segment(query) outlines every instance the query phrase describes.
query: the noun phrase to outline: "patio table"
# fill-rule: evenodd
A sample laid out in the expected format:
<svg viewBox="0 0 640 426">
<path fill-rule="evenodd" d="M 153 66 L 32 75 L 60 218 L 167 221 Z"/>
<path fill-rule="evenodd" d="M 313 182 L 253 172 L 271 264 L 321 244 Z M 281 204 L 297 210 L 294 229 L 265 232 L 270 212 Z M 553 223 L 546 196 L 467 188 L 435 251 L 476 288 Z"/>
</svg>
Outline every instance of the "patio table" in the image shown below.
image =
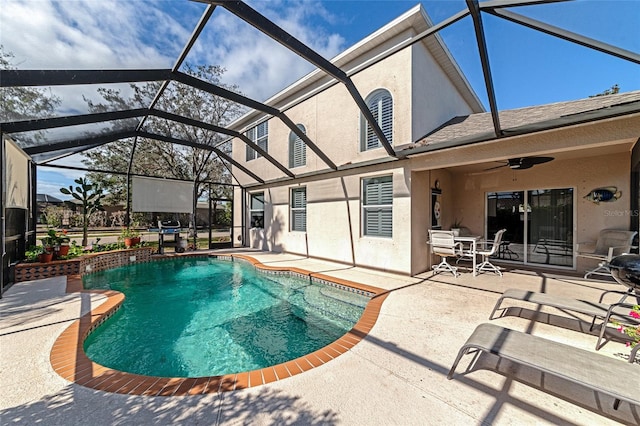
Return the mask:
<svg viewBox="0 0 640 426">
<path fill-rule="evenodd" d="M 464 243 L 470 243 L 470 251 L 465 254 L 470 254 L 472 258 L 473 275 L 474 277 L 477 275 L 476 266 L 477 242 L 483 238 L 480 236 L 454 236 L 454 241 Z"/>
</svg>

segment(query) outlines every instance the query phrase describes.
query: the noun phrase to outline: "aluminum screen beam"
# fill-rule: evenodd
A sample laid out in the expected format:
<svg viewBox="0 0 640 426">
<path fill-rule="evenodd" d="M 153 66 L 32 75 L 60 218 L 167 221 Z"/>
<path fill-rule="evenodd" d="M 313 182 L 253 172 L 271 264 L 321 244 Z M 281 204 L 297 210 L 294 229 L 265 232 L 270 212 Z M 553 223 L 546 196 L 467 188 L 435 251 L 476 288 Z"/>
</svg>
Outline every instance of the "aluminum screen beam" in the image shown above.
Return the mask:
<svg viewBox="0 0 640 426">
<path fill-rule="evenodd" d="M 180 67 L 186 58 L 186 57 L 197 40 L 204 27 L 215 10 L 215 5 L 209 5 L 200 19 L 190 38 L 180 54 L 173 67 L 171 72 L 176 72 Z M 149 106 L 150 110 L 154 108 L 171 81 L 165 80 L 159 88 Z M 147 117 L 145 115 L 136 128 L 137 132 L 141 130 Z"/>
<path fill-rule="evenodd" d="M 196 143 L 175 138 L 146 132 L 139 132 L 137 136 L 146 138 L 153 139 L 170 143 L 202 149 L 213 151 L 221 158 L 229 162 L 260 183 L 264 183 L 264 180 L 223 152 L 218 148 L 207 145 Z"/>
<path fill-rule="evenodd" d="M 174 72 L 175 80 L 182 83 L 203 91 L 219 96 L 248 107 L 268 114 L 278 118 L 292 131 L 298 135 L 300 131 L 294 123 L 282 112 L 277 109 L 223 88 L 180 72 Z M 335 170 L 337 167 L 309 138 L 305 135 L 303 139 L 308 145 L 327 165 Z M 260 153 L 266 158 L 271 158 L 268 154 L 243 135 L 233 134 L 233 136 L 239 137 L 246 143 L 251 145 L 253 149 Z M 291 177 L 295 176 L 288 170 L 285 173 Z M 275 159 L 271 162 L 275 165 Z M 278 167 L 284 172 L 285 169 Z"/>
<path fill-rule="evenodd" d="M 497 104 L 488 55 L 485 36 L 479 7 L 477 0 L 466 0 L 467 5 L 472 17 L 482 68 L 485 85 L 490 106 L 490 110 L 495 134 L 499 139 L 502 135 L 499 119 Z"/>
<path fill-rule="evenodd" d="M 640 64 L 640 54 L 617 47 L 558 27 L 512 12 L 506 10 L 486 9 L 485 12 L 539 31 L 595 50 L 638 64 Z"/>
<path fill-rule="evenodd" d="M 0 87 L 49 86 L 72 85 L 108 84 L 119 83 L 128 83 L 169 80 L 171 79 L 171 71 L 167 69 L 158 69 L 154 70 L 0 70 Z"/>
<path fill-rule="evenodd" d="M 50 168 L 65 169 L 72 170 L 90 172 L 110 174 L 123 176 L 127 175 L 127 172 L 115 171 L 110 171 L 98 169 L 93 169 L 74 166 L 56 165 L 43 164 L 38 166 Z M 158 178 L 162 179 L 166 179 L 169 177 L 163 176 L 147 175 L 134 173 L 130 173 L 131 176 L 146 177 Z M 211 181 L 204 181 L 204 183 L 215 185 L 234 186 L 239 186 L 239 185 L 231 183 L 215 182 Z M 183 179 L 175 177 L 170 177 L 171 180 L 186 182 L 194 182 L 190 179 Z"/>
<path fill-rule="evenodd" d="M 49 151 L 44 153 L 38 154 L 34 154 L 30 156 L 34 162 L 38 165 L 45 165 L 52 161 L 56 161 L 63 158 L 74 155 L 81 152 L 100 146 L 101 144 L 95 145 L 87 145 L 75 148 L 71 150 L 55 151 Z"/>
<path fill-rule="evenodd" d="M 551 3 L 555 3 L 573 1 L 575 0 L 489 0 L 479 4 L 480 9 L 484 11 L 486 9 L 514 7 L 535 5 L 539 5 Z"/>
<path fill-rule="evenodd" d="M 315 143 L 313 143 L 305 133 L 284 113 L 279 113 L 278 118 L 288 127 L 317 155 L 332 169 L 337 170 L 337 165 L 334 164 Z"/>
<path fill-rule="evenodd" d="M 389 156 L 396 156 L 395 151 L 389 142 L 358 91 L 353 83 L 346 73 L 274 23 L 241 1 L 219 1 L 207 0 L 206 2 L 220 5 L 229 11 L 309 62 L 344 84 L 359 108 L 365 119 L 380 141 Z"/>
<path fill-rule="evenodd" d="M 179 71 L 172 72 L 172 79 L 176 81 L 198 89 L 224 98 L 248 107 L 274 116 L 278 114 L 279 110 L 232 91 L 202 80 Z"/>
<path fill-rule="evenodd" d="M 49 118 L 18 121 L 4 123 L 0 123 L 0 129 L 6 133 L 16 133 L 79 125 L 90 124 L 94 123 L 140 117 L 149 113 L 148 109 L 142 108 L 137 109 L 97 113 L 71 116 Z"/>
<path fill-rule="evenodd" d="M 218 126 L 205 123 L 199 121 L 158 110 L 153 110 L 151 114 L 159 117 L 189 125 L 236 137 L 242 139 L 243 142 L 259 153 L 272 164 L 288 176 L 292 178 L 296 176 L 288 169 L 274 158 L 266 151 L 259 146 L 244 135 L 238 132 L 234 131 Z"/>
<path fill-rule="evenodd" d="M 30 155 L 62 150 L 77 147 L 85 147 L 88 149 L 89 147 L 101 145 L 118 140 L 135 137 L 137 133 L 133 130 L 128 131 L 118 132 L 107 134 L 93 136 L 86 138 L 79 139 L 50 144 L 24 148 L 23 151 Z"/>
</svg>

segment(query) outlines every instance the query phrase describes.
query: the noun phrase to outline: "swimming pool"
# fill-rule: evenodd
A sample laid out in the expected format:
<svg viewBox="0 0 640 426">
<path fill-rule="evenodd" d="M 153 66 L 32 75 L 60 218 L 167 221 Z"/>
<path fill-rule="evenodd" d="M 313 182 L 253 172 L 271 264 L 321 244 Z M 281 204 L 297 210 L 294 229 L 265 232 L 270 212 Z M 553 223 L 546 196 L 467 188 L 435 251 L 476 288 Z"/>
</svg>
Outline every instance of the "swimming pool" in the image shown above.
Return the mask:
<svg viewBox="0 0 640 426">
<path fill-rule="evenodd" d="M 149 376 L 188 377 L 213 376 L 253 370 L 285 362 L 312 352 L 338 339 L 355 325 L 369 300 L 367 296 L 343 290 L 306 279 L 284 275 L 266 275 L 245 262 L 232 262 L 200 257 L 196 258 L 174 258 L 156 262 L 135 264 L 87 275 L 83 278 L 86 289 L 112 289 L 125 293 L 125 303 L 115 314 L 88 336 L 84 343 L 85 352 L 94 362 L 117 370 Z"/>
</svg>

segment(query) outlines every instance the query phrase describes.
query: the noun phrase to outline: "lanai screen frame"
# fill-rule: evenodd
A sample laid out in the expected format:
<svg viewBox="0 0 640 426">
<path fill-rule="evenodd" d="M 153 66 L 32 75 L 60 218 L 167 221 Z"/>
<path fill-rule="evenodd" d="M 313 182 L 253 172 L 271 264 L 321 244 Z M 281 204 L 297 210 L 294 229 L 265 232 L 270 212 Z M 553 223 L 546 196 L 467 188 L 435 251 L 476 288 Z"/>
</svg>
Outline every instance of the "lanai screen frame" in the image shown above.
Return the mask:
<svg viewBox="0 0 640 426">
<path fill-rule="evenodd" d="M 144 131 L 142 126 L 148 117 L 153 116 L 216 132 L 228 136 L 224 143 L 236 137 L 255 150 L 282 172 L 284 176 L 276 181 L 295 180 L 298 176 L 241 133 L 233 129 L 208 124 L 186 117 L 155 109 L 157 102 L 171 82 L 181 83 L 224 98 L 279 119 L 309 147 L 328 167 L 312 174 L 330 173 L 337 170 L 370 165 L 372 162 L 339 167 L 304 133 L 288 117 L 284 111 L 178 71 L 216 8 L 220 6 L 314 65 L 320 70 L 345 86 L 365 119 L 378 137 L 387 154 L 380 162 L 402 159 L 413 153 L 395 150 L 383 133 L 348 74 L 242 1 L 195 0 L 208 5 L 172 69 L 107 70 L 0 70 L 0 87 L 28 87 L 91 84 L 129 83 L 161 81 L 161 86 L 149 107 L 95 114 L 84 114 L 42 119 L 25 120 L 0 123 L 0 133 L 11 138 L 12 133 L 40 130 L 86 124 L 96 124 L 127 118 L 140 118 L 136 126 L 127 130 L 102 134 L 98 137 L 65 141 L 22 148 L 32 158 L 34 166 L 48 166 L 51 161 L 125 138 L 134 138 L 134 148 L 139 138 L 146 138 L 213 151 L 227 168 L 243 192 L 249 187 L 269 183 L 249 169 L 226 154 L 216 145 L 201 144 Z M 495 135 L 483 140 L 513 136 L 512 132 L 505 134 L 500 124 L 485 36 L 482 21 L 483 12 L 558 38 L 635 63 L 640 64 L 639 54 L 526 17 L 504 9 L 571 0 L 491 0 L 481 3 L 477 0 L 466 0 L 467 8 L 390 49 L 386 54 L 362 68 L 358 72 L 430 36 L 468 16 L 472 19 Z M 255 180 L 254 184 L 242 186 L 229 165 L 234 166 Z M 3 259 L 5 255 L 5 225 L 3 214 L 1 233 Z M 523 129 L 522 134 L 537 132 L 545 128 Z M 127 176 L 131 173 L 133 152 L 129 160 Z M 601 120 L 601 115 L 585 121 Z M 563 126 L 574 125 L 572 121 L 566 121 Z M 640 109 L 632 109 L 629 113 L 637 113 Z M 75 168 L 89 172 L 98 170 Z"/>
<path fill-rule="evenodd" d="M 380 140 L 388 155 L 383 161 L 403 158 L 408 154 L 394 149 L 386 138 L 348 74 L 242 1 L 195 0 L 208 5 L 187 43 L 171 69 L 109 70 L 0 70 L 0 87 L 21 87 L 145 82 L 158 81 L 163 83 L 149 107 L 110 112 L 8 122 L 0 123 L 0 131 L 7 134 L 111 121 L 127 118 L 141 118 L 135 128 L 84 139 L 70 140 L 24 148 L 29 156 L 40 155 L 43 159 L 36 165 L 45 165 L 57 157 L 54 152 L 65 151 L 64 156 L 76 154 L 97 146 L 127 138 L 146 138 L 213 151 L 226 164 L 230 164 L 247 174 L 259 184 L 268 183 L 246 167 L 224 153 L 216 146 L 201 144 L 143 131 L 145 119 L 152 116 L 216 132 L 240 140 L 258 152 L 282 172 L 285 180 L 297 177 L 289 168 L 279 162 L 240 132 L 227 127 L 216 126 L 154 108 L 169 83 L 176 82 L 213 94 L 279 119 L 322 159 L 328 168 L 321 173 L 328 173 L 340 169 L 316 144 L 289 119 L 287 112 L 178 71 L 217 6 L 222 7 L 309 62 L 347 88 L 357 106 Z M 506 10 L 510 8 L 571 0 L 492 0 L 481 3 L 477 0 L 466 0 L 467 8 L 393 48 L 383 56 L 363 68 L 367 68 L 398 51 L 417 43 L 468 16 L 472 18 L 496 139 L 507 136 L 500 125 L 496 99 L 481 15 L 483 12 L 640 65 L 640 55 Z M 540 131 L 532 129 L 524 132 Z"/>
</svg>

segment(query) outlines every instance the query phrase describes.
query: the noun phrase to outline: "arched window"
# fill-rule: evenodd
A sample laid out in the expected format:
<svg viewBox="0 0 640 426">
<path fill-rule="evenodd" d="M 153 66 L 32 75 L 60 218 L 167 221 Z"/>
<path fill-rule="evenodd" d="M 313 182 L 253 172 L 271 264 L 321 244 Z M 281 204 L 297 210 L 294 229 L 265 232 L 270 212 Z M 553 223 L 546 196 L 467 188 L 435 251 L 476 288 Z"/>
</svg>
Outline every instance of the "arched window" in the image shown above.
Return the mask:
<svg viewBox="0 0 640 426">
<path fill-rule="evenodd" d="M 289 168 L 299 167 L 306 165 L 306 145 L 302 139 L 295 133 L 291 130 L 289 137 Z M 301 124 L 297 124 L 297 126 L 302 132 L 306 134 L 306 128 Z"/>
<path fill-rule="evenodd" d="M 393 101 L 390 93 L 384 89 L 378 89 L 369 95 L 365 101 L 369 109 L 383 132 L 389 143 L 393 143 Z M 381 144 L 377 136 L 361 114 L 361 137 L 360 150 L 364 151 L 381 147 Z"/>
</svg>

